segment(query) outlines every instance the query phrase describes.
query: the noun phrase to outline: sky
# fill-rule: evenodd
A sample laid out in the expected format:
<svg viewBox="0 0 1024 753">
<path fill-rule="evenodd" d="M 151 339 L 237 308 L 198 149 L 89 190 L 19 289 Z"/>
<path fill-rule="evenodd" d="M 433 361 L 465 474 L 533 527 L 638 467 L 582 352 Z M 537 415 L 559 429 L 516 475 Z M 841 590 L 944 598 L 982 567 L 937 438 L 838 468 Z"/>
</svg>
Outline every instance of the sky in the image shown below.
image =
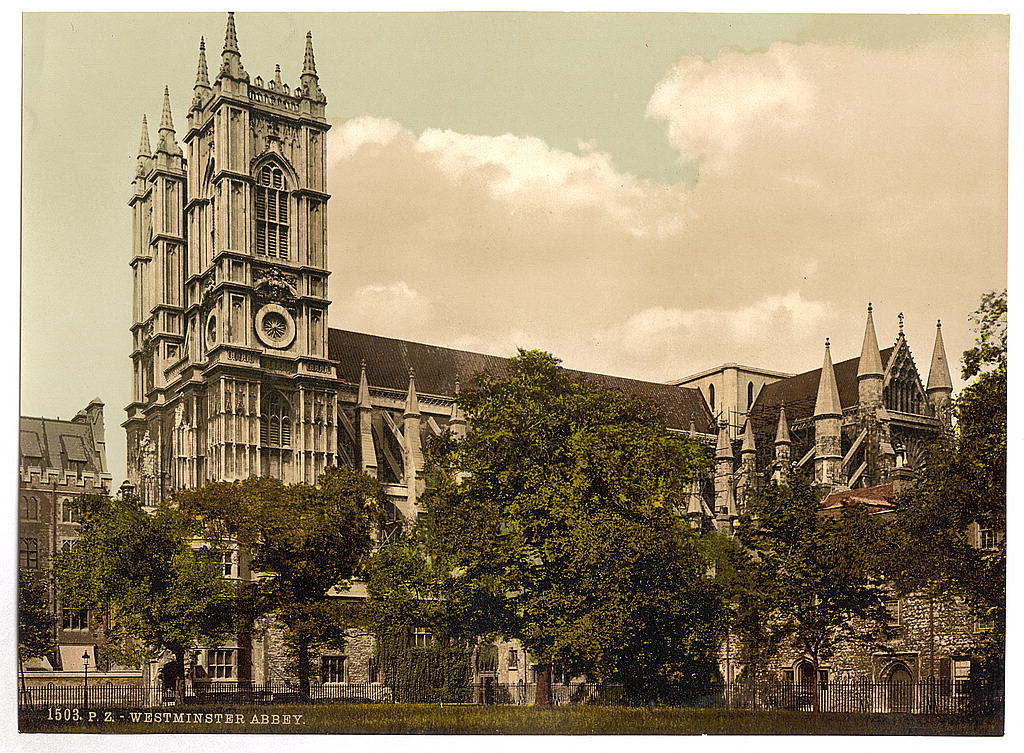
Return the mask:
<svg viewBox="0 0 1024 753">
<path fill-rule="evenodd" d="M 1006 16 L 946 16 L 489 13 L 441 14 L 238 14 L 236 18 L 242 61 L 250 75 L 299 80 L 306 30 L 312 30 L 321 87 L 328 98 L 331 326 L 503 355 L 518 347 L 547 349 L 573 368 L 666 382 L 728 361 L 794 373 L 819 367 L 826 336 L 836 361 L 859 355 L 867 303 L 872 302 L 880 345 L 894 342 L 899 312 L 924 379 L 939 318 L 951 362 L 974 340 L 968 319 L 983 292 L 1007 286 L 1007 140 L 1009 23 Z M 106 403 L 108 454 L 116 485 L 124 475 L 123 409 L 129 400 L 131 297 L 129 197 L 142 114 L 156 126 L 164 85 L 169 87 L 179 139 L 184 133 L 201 34 L 215 73 L 224 33 L 224 14 L 60 14 L 24 15 L 22 182 L 22 414 L 70 417 L 96 395 Z"/>
</svg>

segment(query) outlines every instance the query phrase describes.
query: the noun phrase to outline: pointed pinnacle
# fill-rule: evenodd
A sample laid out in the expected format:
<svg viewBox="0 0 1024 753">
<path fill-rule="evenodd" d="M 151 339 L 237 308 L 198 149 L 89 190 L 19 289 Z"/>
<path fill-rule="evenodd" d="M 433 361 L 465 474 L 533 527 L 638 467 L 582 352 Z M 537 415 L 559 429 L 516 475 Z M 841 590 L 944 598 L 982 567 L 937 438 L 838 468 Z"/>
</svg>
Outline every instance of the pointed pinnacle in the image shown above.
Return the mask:
<svg viewBox="0 0 1024 753">
<path fill-rule="evenodd" d="M 785 410 L 785 404 L 783 403 L 780 408 L 780 412 L 775 441 L 775 445 L 786 444 L 791 444 L 792 442 Z"/>
<path fill-rule="evenodd" d="M 210 84 L 208 76 L 208 69 L 206 57 L 205 39 L 201 37 L 199 49 L 197 72 L 195 87 L 204 87 L 209 88 Z"/>
<path fill-rule="evenodd" d="M 224 52 L 228 52 L 239 53 L 238 43 L 234 20 L 234 16 L 233 12 L 228 12 L 224 46 Z"/>
<path fill-rule="evenodd" d="M 366 372 L 366 362 L 364 359 L 361 364 L 360 380 L 358 390 L 357 407 L 361 409 L 371 409 L 372 405 L 370 401 L 368 382 Z"/>
<path fill-rule="evenodd" d="M 162 112 L 160 125 L 159 128 L 160 131 L 169 131 L 174 132 L 173 122 L 171 115 L 171 108 L 169 96 L 169 90 L 167 86 L 165 86 Z"/>
<path fill-rule="evenodd" d="M 952 390 L 952 384 L 941 331 L 941 321 L 937 321 L 936 334 L 928 377 L 926 391 L 939 390 Z"/>
<path fill-rule="evenodd" d="M 307 31 L 306 42 L 303 65 L 302 76 L 308 75 L 317 76 L 313 49 L 312 36 L 311 31 Z"/>
<path fill-rule="evenodd" d="M 144 113 L 142 120 L 138 157 L 147 157 L 151 156 L 151 148 L 148 130 L 147 116 Z"/>
<path fill-rule="evenodd" d="M 819 383 L 814 414 L 815 417 L 836 416 L 841 416 L 842 412 L 833 364 L 831 359 L 829 339 L 826 339 L 824 360 Z"/>
<path fill-rule="evenodd" d="M 404 412 L 404 416 L 409 417 L 420 415 L 417 392 L 416 390 L 414 369 L 410 366 L 409 373 L 409 383 L 406 403 Z"/>
<path fill-rule="evenodd" d="M 275 67 L 275 74 L 274 81 L 277 87 L 280 88 L 282 84 L 281 75 L 281 69 L 278 63 Z"/>
<path fill-rule="evenodd" d="M 858 378 L 866 376 L 883 376 L 884 372 L 881 361 L 873 319 L 871 304 L 869 302 L 864 336 L 857 374 Z"/>
<path fill-rule="evenodd" d="M 756 452 L 756 446 L 749 417 L 746 422 L 741 450 L 741 454 L 747 454 Z"/>
</svg>

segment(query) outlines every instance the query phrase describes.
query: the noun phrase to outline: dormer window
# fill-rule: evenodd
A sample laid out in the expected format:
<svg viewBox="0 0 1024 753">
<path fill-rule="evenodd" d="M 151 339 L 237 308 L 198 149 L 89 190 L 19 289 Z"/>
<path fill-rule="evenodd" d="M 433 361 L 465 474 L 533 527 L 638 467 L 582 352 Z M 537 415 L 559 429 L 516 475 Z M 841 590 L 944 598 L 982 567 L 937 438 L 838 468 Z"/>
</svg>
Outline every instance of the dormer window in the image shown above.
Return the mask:
<svg viewBox="0 0 1024 753">
<path fill-rule="evenodd" d="M 256 237 L 256 250 L 257 254 L 272 258 L 289 259 L 289 227 L 288 223 L 289 205 L 288 187 L 282 168 L 272 163 L 266 165 L 259 170 L 255 191 Z"/>
</svg>

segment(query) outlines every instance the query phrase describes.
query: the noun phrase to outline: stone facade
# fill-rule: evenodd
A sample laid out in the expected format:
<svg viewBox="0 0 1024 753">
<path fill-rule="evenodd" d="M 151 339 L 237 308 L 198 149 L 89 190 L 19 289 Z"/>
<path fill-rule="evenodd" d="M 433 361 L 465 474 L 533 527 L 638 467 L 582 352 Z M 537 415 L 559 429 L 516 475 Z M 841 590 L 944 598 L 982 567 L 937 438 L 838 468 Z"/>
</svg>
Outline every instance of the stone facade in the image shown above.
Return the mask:
<svg viewBox="0 0 1024 753">
<path fill-rule="evenodd" d="M 104 643 L 105 615 L 94 610 L 64 610 L 49 575 L 51 559 L 79 537 L 80 525 L 71 501 L 86 494 L 109 494 L 112 481 L 107 464 L 103 402 L 97 397 L 70 420 L 22 416 L 20 420 L 18 514 L 19 569 L 39 574 L 45 579 L 50 610 L 56 618 L 55 642 L 57 651 L 46 659 L 26 662 L 27 682 L 33 684 L 73 682 L 84 675 L 83 653 L 90 657 L 90 676 L 137 677 L 139 672 L 125 672 L 120 668 L 96 664 L 96 648 Z"/>
</svg>

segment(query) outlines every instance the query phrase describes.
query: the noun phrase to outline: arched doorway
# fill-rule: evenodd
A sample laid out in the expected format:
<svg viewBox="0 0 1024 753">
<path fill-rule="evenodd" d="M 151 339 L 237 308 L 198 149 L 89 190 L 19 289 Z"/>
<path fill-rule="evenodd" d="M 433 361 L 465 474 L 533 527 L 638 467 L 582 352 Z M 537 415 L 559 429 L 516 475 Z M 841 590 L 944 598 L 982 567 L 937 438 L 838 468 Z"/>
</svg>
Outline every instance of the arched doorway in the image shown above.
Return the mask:
<svg viewBox="0 0 1024 753">
<path fill-rule="evenodd" d="M 897 712 L 910 712 L 913 707 L 913 676 L 909 669 L 903 664 L 896 664 L 889 671 L 887 682 L 888 686 L 890 711 Z"/>
</svg>

